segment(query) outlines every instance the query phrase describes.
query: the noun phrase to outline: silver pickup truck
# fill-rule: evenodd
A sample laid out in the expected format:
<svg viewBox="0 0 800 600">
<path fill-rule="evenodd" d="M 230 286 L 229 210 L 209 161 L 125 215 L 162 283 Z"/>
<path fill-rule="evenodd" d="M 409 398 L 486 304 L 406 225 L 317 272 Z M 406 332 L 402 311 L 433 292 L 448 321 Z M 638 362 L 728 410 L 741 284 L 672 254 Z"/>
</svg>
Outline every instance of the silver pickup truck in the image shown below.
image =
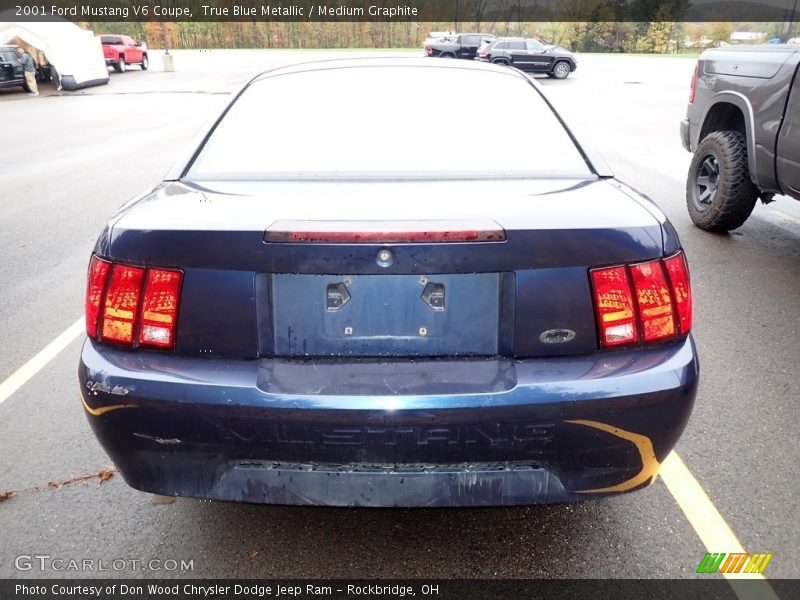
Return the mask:
<svg viewBox="0 0 800 600">
<path fill-rule="evenodd" d="M 681 140 L 687 150 L 694 153 L 687 179 L 687 207 L 693 222 L 702 229 L 720 232 L 738 228 L 747 220 L 759 198 L 766 203 L 772 201 L 774 195 L 786 195 L 800 200 L 800 56 L 800 46 L 780 45 L 718 48 L 706 51 L 699 58 L 692 81 L 687 116 L 680 124 Z"/>
</svg>

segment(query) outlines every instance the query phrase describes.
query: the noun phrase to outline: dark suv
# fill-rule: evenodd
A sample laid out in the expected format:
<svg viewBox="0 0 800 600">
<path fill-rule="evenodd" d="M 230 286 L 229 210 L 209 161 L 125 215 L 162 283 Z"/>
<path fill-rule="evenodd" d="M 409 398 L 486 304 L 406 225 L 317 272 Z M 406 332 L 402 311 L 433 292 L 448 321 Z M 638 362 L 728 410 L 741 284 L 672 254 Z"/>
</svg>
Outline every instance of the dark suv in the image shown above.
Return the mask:
<svg viewBox="0 0 800 600">
<path fill-rule="evenodd" d="M 28 92 L 30 91 L 25 80 L 23 68 L 16 53 L 16 46 L 0 46 L 0 89 L 19 87 Z"/>
<path fill-rule="evenodd" d="M 498 64 L 508 65 L 530 73 L 545 73 L 551 78 L 563 79 L 569 76 L 577 67 L 577 62 L 574 53 L 558 46 L 549 45 L 536 38 L 498 38 L 494 43 L 483 47 L 479 51 L 476 60 Z"/>
</svg>

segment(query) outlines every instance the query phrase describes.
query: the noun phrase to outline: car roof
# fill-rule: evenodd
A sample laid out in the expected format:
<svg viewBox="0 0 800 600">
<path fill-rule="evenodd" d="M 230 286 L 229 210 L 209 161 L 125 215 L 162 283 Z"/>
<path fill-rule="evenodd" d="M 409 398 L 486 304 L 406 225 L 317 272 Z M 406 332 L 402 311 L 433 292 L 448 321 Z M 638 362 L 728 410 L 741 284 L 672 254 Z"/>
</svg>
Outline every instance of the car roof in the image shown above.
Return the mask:
<svg viewBox="0 0 800 600">
<path fill-rule="evenodd" d="M 276 76 L 290 74 L 357 68 L 405 68 L 428 69 L 454 69 L 470 71 L 491 72 L 501 75 L 511 76 L 529 81 L 529 78 L 517 70 L 502 66 L 475 61 L 454 61 L 434 60 L 424 57 L 364 57 L 359 58 L 333 59 L 298 63 L 282 66 L 263 72 L 252 79 L 250 83 Z"/>
</svg>

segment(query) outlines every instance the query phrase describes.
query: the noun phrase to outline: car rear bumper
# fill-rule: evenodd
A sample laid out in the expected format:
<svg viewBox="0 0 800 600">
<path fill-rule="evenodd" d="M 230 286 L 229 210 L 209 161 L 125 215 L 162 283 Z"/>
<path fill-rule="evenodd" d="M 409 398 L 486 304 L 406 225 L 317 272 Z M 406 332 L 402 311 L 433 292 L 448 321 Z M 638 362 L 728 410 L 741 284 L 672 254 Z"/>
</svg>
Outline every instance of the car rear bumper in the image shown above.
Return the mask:
<svg viewBox="0 0 800 600">
<path fill-rule="evenodd" d="M 152 493 L 249 502 L 351 506 L 476 506 L 528 504 L 568 500 L 633 491 L 648 485 L 683 431 L 691 411 L 698 383 L 698 365 L 692 338 L 659 348 L 556 359 L 351 360 L 295 361 L 273 359 L 241 360 L 178 357 L 154 352 L 128 352 L 85 342 L 79 369 L 82 399 L 91 427 L 127 482 L 135 488 Z"/>
</svg>

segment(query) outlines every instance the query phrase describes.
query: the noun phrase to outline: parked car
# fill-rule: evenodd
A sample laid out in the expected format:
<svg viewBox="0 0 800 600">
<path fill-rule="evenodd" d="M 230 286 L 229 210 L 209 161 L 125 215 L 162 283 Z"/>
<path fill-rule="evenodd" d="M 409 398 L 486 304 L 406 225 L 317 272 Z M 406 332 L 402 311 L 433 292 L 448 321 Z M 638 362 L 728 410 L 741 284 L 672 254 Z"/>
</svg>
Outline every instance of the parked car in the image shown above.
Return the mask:
<svg viewBox="0 0 800 600">
<path fill-rule="evenodd" d="M 147 70 L 149 66 L 149 60 L 147 47 L 144 42 L 138 41 L 124 35 L 101 35 L 100 38 L 103 50 L 104 57 L 107 65 L 112 67 L 119 73 L 125 72 L 129 64 L 138 64 L 142 70 Z"/>
<path fill-rule="evenodd" d="M 448 32 L 430 32 L 426 38 L 423 43 L 423 47 L 424 47 L 432 43 L 440 41 L 447 38 L 453 38 L 457 35 L 455 33 L 447 31 Z"/>
<path fill-rule="evenodd" d="M 702 229 L 720 232 L 736 229 L 745 223 L 759 197 L 764 203 L 772 201 L 775 193 L 800 198 L 800 48 L 788 45 L 762 45 L 749 47 L 741 46 L 708 50 L 700 56 L 693 75 L 686 119 L 681 122 L 681 138 L 684 148 L 694 153 L 687 178 L 687 207 L 693 222 Z"/>
<path fill-rule="evenodd" d="M 698 362 L 691 334 L 691 294 L 686 260 L 674 228 L 653 202 L 615 179 L 604 162 L 566 127 L 532 78 L 515 70 L 476 62 L 399 58 L 334 60 L 281 67 L 254 77 L 156 188 L 124 206 L 110 221 L 95 245 L 88 272 L 85 340 L 79 366 L 80 394 L 90 425 L 128 484 L 156 494 L 266 503 L 356 506 L 418 506 L 509 505 L 593 498 L 637 490 L 650 484 L 688 422 L 698 383 Z M 419 140 L 435 130 L 456 131 L 466 123 L 475 139 L 491 139 L 496 152 L 419 153 Z M 455 103 L 445 111 L 407 112 L 420 96 L 479 98 L 489 89 L 503 101 L 504 111 L 475 111 L 472 102 Z M 318 90 L 332 89 L 324 118 L 308 120 L 318 107 Z M 282 119 L 261 119 L 266 104 Z"/>
<path fill-rule="evenodd" d="M 27 92 L 31 91 L 30 90 L 25 80 L 23 68 L 16 53 L 16 46 L 7 45 L 5 46 L 0 46 L 0 89 L 13 88 L 18 87 Z"/>
<path fill-rule="evenodd" d="M 577 69 L 577 60 L 575 54 L 558 46 L 549 45 L 537 38 L 499 38 L 489 45 L 481 48 L 475 60 L 514 67 L 529 73 L 545 73 L 551 78 L 564 79 Z"/>
<path fill-rule="evenodd" d="M 430 57 L 451 58 L 456 58 L 472 60 L 477 54 L 478 49 L 484 41 L 496 39 L 492 34 L 471 33 L 463 33 L 448 37 L 430 43 L 427 39 L 424 46 L 425 54 Z"/>
<path fill-rule="evenodd" d="M 476 57 L 481 55 L 482 51 L 483 52 L 496 42 L 496 38 L 492 39 L 486 39 L 482 40 L 477 52 Z"/>
</svg>

